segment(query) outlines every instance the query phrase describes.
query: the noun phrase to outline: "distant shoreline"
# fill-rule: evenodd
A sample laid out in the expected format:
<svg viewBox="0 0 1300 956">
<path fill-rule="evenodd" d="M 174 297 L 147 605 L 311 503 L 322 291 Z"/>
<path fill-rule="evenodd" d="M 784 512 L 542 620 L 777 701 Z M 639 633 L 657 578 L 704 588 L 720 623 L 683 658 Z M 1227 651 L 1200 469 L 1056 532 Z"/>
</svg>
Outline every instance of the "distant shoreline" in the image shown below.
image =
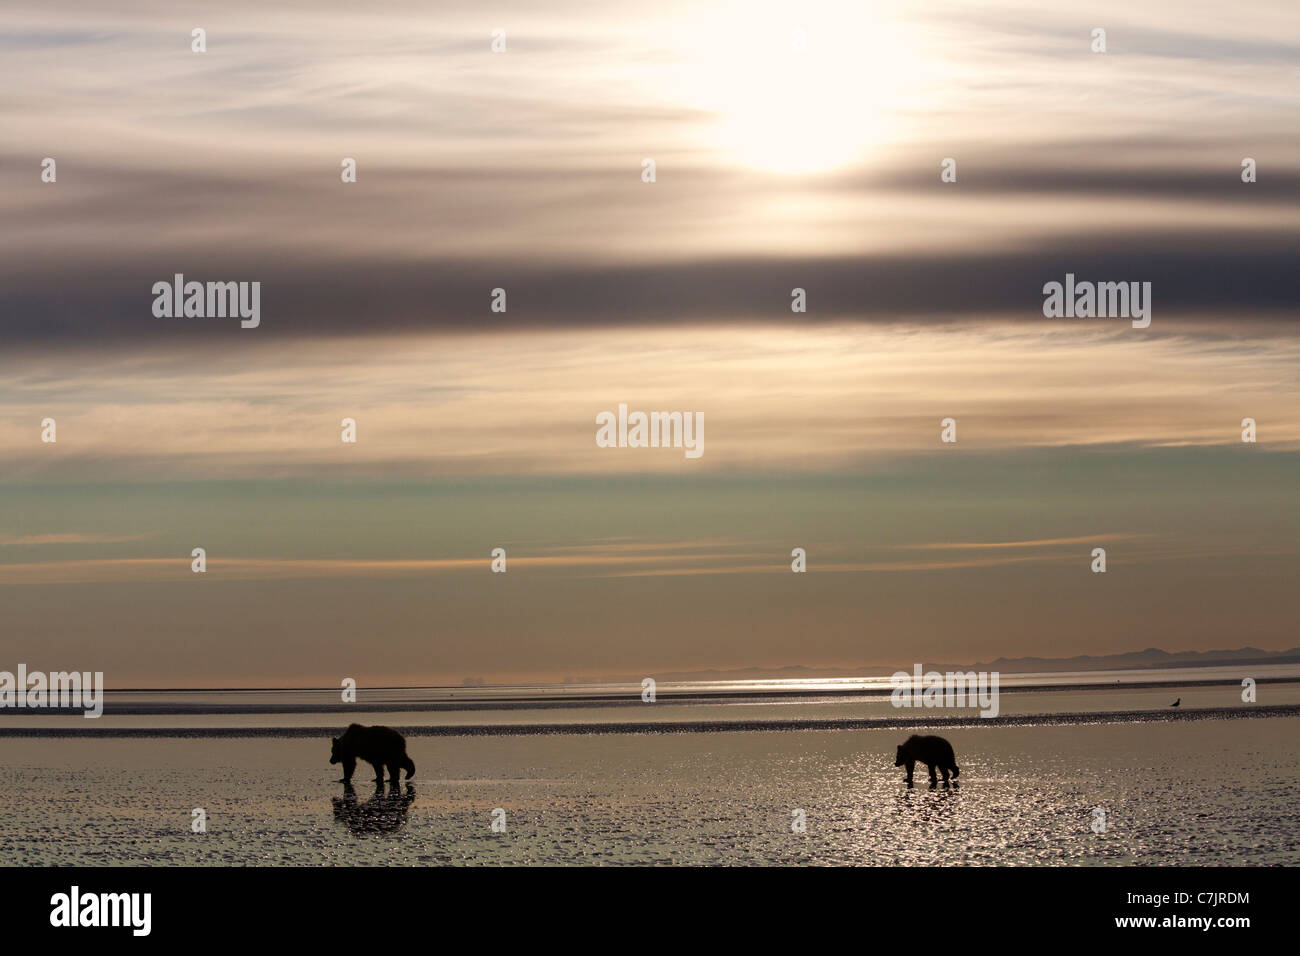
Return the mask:
<svg viewBox="0 0 1300 956">
<path fill-rule="evenodd" d="M 1066 658 L 1005 658 L 973 664 L 927 664 L 925 669 L 943 672 L 998 671 L 1004 679 L 1034 675 L 1097 674 L 1195 669 L 1300 665 L 1300 647 L 1276 652 L 1250 648 L 1235 651 L 1165 652 L 1157 649 L 1113 655 Z M 857 668 L 814 669 L 805 667 L 790 667 L 646 673 L 635 677 L 586 677 L 539 683 L 489 683 L 480 679 L 460 684 L 367 684 L 371 691 L 400 691 L 431 690 L 469 693 L 507 688 L 553 688 L 639 684 L 645 676 L 653 676 L 662 684 L 777 683 L 804 682 L 883 681 L 903 665 L 868 665 Z M 278 693 L 338 690 L 334 685 L 318 686 L 119 687 L 115 693 Z"/>
<path fill-rule="evenodd" d="M 395 729 L 407 737 L 437 737 L 704 733 L 818 730 L 857 730 L 923 727 L 1065 726 L 1094 724 L 1300 717 L 1300 703 L 1225 707 L 1077 713 L 1002 715 L 982 719 L 976 714 L 965 716 L 892 717 L 859 717 L 719 721 L 688 721 L 416 726 L 399 726 Z M 331 736 L 339 731 L 338 723 L 309 727 L 94 728 L 78 726 L 42 728 L 0 728 L 0 738 L 311 738 Z"/>
<path fill-rule="evenodd" d="M 455 700 L 336 703 L 177 703 L 114 703 L 111 691 L 103 709 L 106 716 L 256 715 L 319 713 L 323 714 L 537 710 L 589 707 L 643 707 L 638 686 L 625 694 L 521 696 L 506 698 L 478 698 L 470 696 Z M 806 703 L 853 698 L 887 699 L 893 691 L 889 688 L 698 691 L 674 692 L 661 685 L 656 696 L 659 703 L 696 704 L 736 701 L 779 701 L 789 703 Z M 1131 690 L 1225 686 L 1240 687 L 1240 680 L 1226 679 L 1196 680 L 1014 685 L 1001 687 L 1000 694 Z M 1300 684 L 1300 677 L 1257 677 L 1256 685 Z M 81 716 L 81 709 L 49 708 L 39 711 L 42 716 Z M 30 711 L 4 707 L 0 712 L 0 724 L 7 717 L 31 716 Z M 242 691 L 195 690 L 166 692 L 202 694 L 238 693 Z M 361 694 L 383 688 L 362 688 Z"/>
</svg>

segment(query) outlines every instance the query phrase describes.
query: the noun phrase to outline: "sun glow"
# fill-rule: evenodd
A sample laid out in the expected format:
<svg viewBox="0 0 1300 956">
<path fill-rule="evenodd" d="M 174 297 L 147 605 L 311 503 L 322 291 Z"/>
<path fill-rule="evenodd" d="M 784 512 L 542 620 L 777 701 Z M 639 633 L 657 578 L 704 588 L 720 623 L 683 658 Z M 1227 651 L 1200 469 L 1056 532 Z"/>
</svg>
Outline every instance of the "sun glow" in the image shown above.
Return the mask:
<svg viewBox="0 0 1300 956">
<path fill-rule="evenodd" d="M 718 145 L 747 167 L 777 173 L 814 173 L 852 165 L 869 155 L 873 147 L 887 137 L 892 103 L 910 68 L 900 24 L 877 16 L 863 4 L 813 0 L 803 3 L 778 2 L 730 4 L 700 42 L 690 80 L 697 104 L 716 113 Z"/>
</svg>

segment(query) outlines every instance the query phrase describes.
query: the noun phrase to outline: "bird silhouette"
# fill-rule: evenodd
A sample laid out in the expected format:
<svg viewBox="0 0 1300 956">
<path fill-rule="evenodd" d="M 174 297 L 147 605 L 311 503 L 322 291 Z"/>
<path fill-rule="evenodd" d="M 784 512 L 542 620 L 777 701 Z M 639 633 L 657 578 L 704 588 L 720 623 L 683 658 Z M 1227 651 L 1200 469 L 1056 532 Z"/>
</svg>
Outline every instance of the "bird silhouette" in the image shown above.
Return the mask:
<svg viewBox="0 0 1300 956">
<path fill-rule="evenodd" d="M 1181 698 L 1178 698 L 1174 703 L 1169 706 L 1173 707 L 1178 707 L 1180 706 Z"/>
</svg>

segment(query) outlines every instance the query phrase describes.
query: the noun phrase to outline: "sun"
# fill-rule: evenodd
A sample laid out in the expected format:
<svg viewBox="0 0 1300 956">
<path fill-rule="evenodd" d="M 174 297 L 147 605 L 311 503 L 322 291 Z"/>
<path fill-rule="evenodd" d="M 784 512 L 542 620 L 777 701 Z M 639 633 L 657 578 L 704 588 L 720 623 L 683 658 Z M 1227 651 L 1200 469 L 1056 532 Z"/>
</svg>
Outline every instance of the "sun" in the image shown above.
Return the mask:
<svg viewBox="0 0 1300 956">
<path fill-rule="evenodd" d="M 816 173 L 852 165 L 862 160 L 887 136 L 894 96 L 906 80 L 907 64 L 897 24 L 875 18 L 865 3 L 824 1 L 727 4 L 715 27 L 704 32 L 713 42 L 701 44 L 694 72 L 696 100 L 715 115 L 716 144 L 744 166 L 774 173 Z"/>
</svg>

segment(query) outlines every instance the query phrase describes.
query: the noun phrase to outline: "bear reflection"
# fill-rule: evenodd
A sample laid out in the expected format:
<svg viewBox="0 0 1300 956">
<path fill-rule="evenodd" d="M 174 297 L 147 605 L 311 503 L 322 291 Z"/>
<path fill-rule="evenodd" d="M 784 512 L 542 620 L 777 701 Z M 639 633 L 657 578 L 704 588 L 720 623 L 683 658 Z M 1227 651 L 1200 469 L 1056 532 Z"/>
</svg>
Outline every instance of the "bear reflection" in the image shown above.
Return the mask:
<svg viewBox="0 0 1300 956">
<path fill-rule="evenodd" d="M 345 823 L 352 833 L 359 835 L 394 833 L 406 823 L 408 810 L 415 799 L 414 786 L 408 783 L 403 792 L 397 783 L 391 783 L 386 793 L 383 784 L 377 784 L 372 796 L 364 802 L 358 802 L 355 788 L 349 783 L 344 785 L 344 796 L 332 798 L 334 820 Z"/>
</svg>

